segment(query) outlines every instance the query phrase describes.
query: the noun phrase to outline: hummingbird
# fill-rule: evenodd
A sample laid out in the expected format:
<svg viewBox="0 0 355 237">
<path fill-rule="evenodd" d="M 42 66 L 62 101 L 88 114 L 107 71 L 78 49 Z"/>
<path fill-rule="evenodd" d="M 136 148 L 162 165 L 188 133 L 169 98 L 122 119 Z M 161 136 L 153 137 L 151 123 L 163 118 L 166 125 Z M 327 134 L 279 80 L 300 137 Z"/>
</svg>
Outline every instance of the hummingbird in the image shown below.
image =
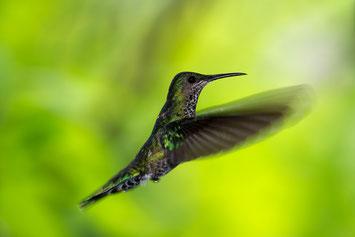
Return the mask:
<svg viewBox="0 0 355 237">
<path fill-rule="evenodd" d="M 158 116 L 151 134 L 134 159 L 98 190 L 78 205 L 83 208 L 111 194 L 124 192 L 147 182 L 147 180 L 157 181 L 180 164 L 185 162 L 227 151 L 240 145 L 272 128 L 274 124 L 278 123 L 292 113 L 292 101 L 301 95 L 306 89 L 306 85 L 297 85 L 265 92 L 239 100 L 204 110 L 196 114 L 196 107 L 200 93 L 207 84 L 219 79 L 246 75 L 246 73 L 230 73 L 207 75 L 191 72 L 181 72 L 174 77 L 170 85 L 166 101 Z"/>
</svg>

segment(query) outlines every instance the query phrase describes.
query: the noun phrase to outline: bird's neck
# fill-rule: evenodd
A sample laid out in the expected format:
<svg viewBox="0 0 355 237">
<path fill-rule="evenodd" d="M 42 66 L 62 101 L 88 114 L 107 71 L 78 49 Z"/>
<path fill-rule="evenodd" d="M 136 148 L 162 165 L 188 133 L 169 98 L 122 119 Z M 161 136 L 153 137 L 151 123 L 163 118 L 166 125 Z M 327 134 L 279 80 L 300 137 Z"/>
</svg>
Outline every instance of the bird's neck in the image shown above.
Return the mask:
<svg viewBox="0 0 355 237">
<path fill-rule="evenodd" d="M 189 100 L 188 98 L 184 99 L 171 100 L 167 100 L 164 106 L 159 115 L 160 116 L 167 118 L 169 122 L 173 122 L 173 121 L 182 119 L 187 118 L 192 118 L 195 116 L 195 112 L 197 103 L 197 97 L 196 100 Z"/>
<path fill-rule="evenodd" d="M 196 107 L 199 94 L 200 93 L 193 94 L 195 95 L 189 96 L 182 95 L 171 97 L 173 98 L 168 98 L 159 115 L 154 128 L 153 133 L 164 127 L 166 125 L 172 122 L 183 119 L 190 118 L 194 118 L 195 116 Z"/>
</svg>

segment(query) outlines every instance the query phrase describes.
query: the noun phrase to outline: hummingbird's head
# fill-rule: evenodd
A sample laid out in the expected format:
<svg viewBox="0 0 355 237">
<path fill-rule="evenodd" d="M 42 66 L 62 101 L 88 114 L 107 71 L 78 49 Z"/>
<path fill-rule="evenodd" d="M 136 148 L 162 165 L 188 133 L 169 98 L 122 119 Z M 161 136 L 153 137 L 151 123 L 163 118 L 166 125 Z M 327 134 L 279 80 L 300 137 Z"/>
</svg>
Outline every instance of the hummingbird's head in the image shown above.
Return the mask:
<svg viewBox="0 0 355 237">
<path fill-rule="evenodd" d="M 173 99 L 174 97 L 178 97 L 175 99 L 180 99 L 189 101 L 190 100 L 197 100 L 199 95 L 202 90 L 208 83 L 218 79 L 229 77 L 237 76 L 246 75 L 245 73 L 230 73 L 210 75 L 205 75 L 197 73 L 191 72 L 181 72 L 175 76 L 171 84 L 169 89 L 168 98 Z"/>
<path fill-rule="evenodd" d="M 197 73 L 191 72 L 181 72 L 175 76 L 170 86 L 167 98 L 167 108 L 170 108 L 171 111 L 174 111 L 181 116 L 186 117 L 193 117 L 195 113 L 196 106 L 198 98 L 202 90 L 208 83 L 218 79 L 229 77 L 237 76 L 246 75 L 245 73 L 232 73 L 209 75 L 205 75 Z"/>
</svg>

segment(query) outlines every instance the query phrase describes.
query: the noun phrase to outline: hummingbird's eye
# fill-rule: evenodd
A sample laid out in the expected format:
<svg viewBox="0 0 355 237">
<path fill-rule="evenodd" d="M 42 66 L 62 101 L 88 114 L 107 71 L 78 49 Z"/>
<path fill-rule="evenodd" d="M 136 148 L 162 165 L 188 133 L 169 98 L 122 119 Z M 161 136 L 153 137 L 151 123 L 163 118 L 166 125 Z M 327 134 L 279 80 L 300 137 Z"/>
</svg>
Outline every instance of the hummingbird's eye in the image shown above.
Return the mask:
<svg viewBox="0 0 355 237">
<path fill-rule="evenodd" d="M 195 83 L 196 82 L 196 78 L 194 76 L 190 76 L 188 79 L 188 82 L 191 83 Z"/>
</svg>

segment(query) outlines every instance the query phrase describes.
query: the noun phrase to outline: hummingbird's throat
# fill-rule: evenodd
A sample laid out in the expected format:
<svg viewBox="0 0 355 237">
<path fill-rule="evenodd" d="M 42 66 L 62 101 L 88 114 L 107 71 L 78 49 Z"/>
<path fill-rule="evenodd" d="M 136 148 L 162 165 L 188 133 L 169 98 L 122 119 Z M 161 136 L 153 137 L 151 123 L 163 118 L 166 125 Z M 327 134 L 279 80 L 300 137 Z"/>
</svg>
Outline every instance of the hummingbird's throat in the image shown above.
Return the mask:
<svg viewBox="0 0 355 237">
<path fill-rule="evenodd" d="M 203 82 L 192 88 L 192 89 L 188 95 L 186 95 L 185 102 L 182 108 L 183 117 L 186 118 L 193 118 L 195 115 L 196 108 L 199 96 L 202 90 L 207 83 L 208 82 Z"/>
<path fill-rule="evenodd" d="M 199 95 L 199 94 L 194 93 L 196 94 L 189 95 L 189 97 L 187 101 L 182 108 L 183 117 L 186 118 L 191 118 L 195 116 L 195 113 L 198 99 Z"/>
</svg>

